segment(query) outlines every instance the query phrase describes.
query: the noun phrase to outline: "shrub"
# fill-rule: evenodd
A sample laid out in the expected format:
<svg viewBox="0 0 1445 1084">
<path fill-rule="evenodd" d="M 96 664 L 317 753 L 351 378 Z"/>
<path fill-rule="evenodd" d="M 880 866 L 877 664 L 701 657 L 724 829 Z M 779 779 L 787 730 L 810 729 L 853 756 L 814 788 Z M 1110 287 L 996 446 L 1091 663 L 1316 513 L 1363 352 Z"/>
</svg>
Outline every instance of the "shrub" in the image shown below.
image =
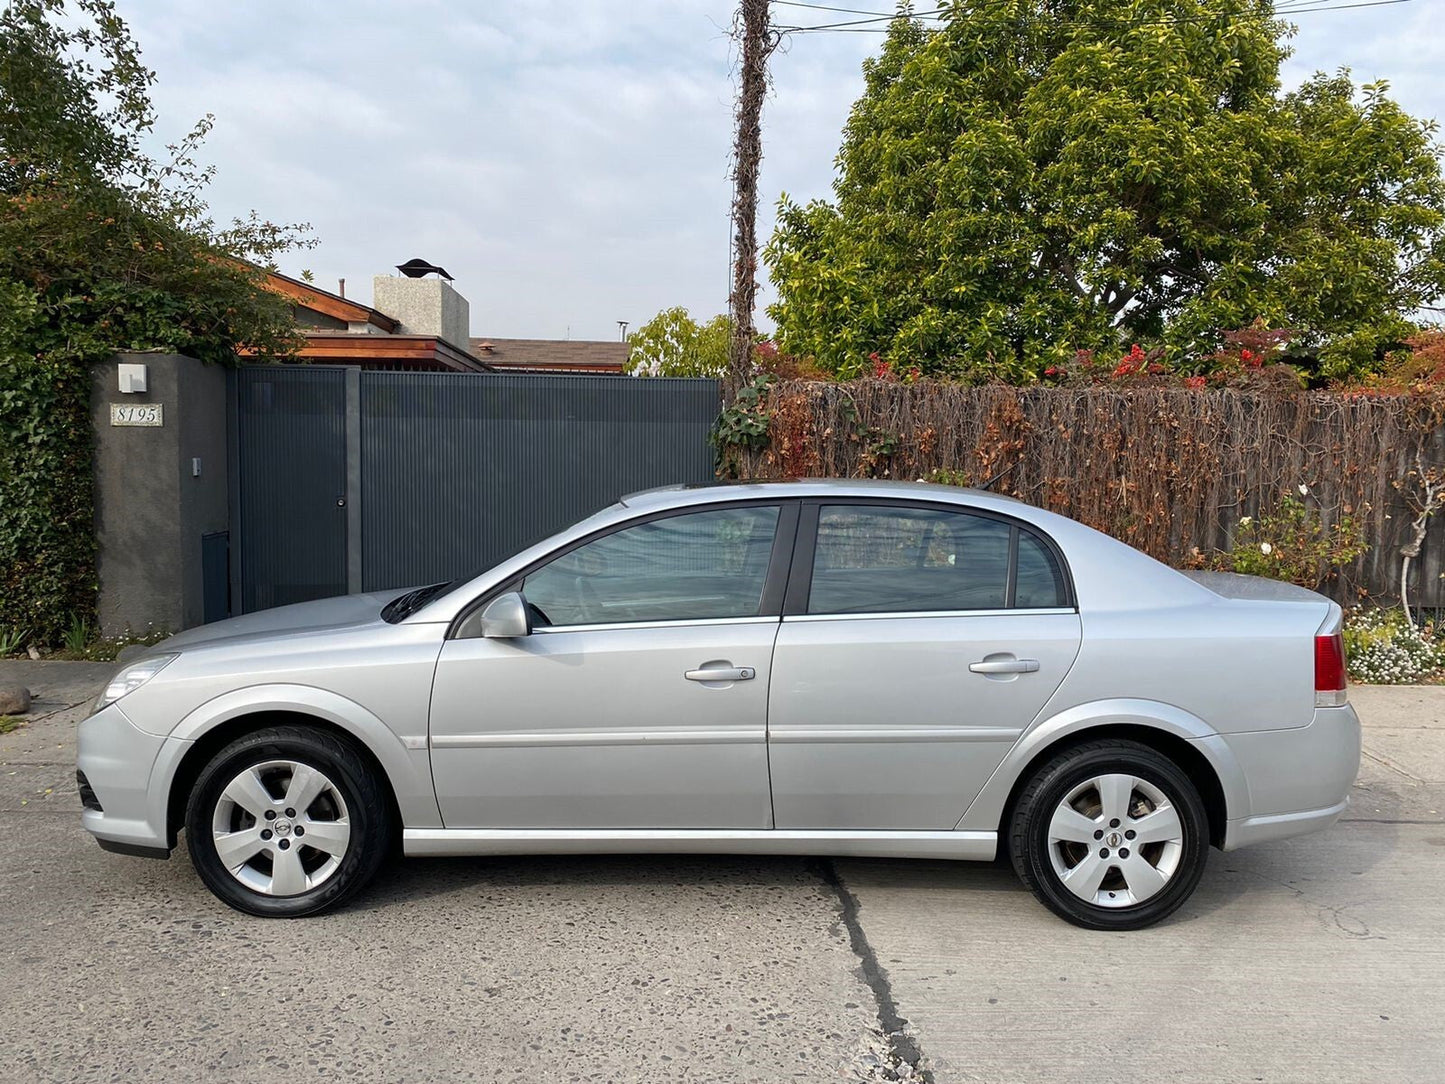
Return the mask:
<svg viewBox="0 0 1445 1084">
<path fill-rule="evenodd" d="M 1209 566 L 1222 570 L 1286 581 L 1314 589 L 1337 576 L 1339 569 L 1364 553 L 1368 547 L 1363 541 L 1360 530 L 1350 515 L 1344 513 L 1332 524 L 1327 524 L 1320 510 L 1309 505 L 1300 498 L 1309 495 L 1307 487 L 1301 484 L 1299 497 L 1287 492 L 1273 511 L 1256 517 L 1246 516 L 1239 520 L 1231 549 L 1205 560 Z"/>
<path fill-rule="evenodd" d="M 212 220 L 202 196 L 212 173 L 194 160 L 212 120 L 204 118 L 159 161 L 147 152 L 157 122 L 149 94 L 154 78 L 110 0 L 13 0 L 0 7 L 0 404 L 0 627 L 43 647 L 81 636 L 93 616 L 96 588 L 90 395 L 92 367 L 121 351 L 163 350 L 218 364 L 233 364 L 238 343 L 263 358 L 291 356 L 299 338 L 290 301 L 266 289 L 260 265 L 305 238 L 304 231 L 250 217 L 223 229 Z"/>
</svg>

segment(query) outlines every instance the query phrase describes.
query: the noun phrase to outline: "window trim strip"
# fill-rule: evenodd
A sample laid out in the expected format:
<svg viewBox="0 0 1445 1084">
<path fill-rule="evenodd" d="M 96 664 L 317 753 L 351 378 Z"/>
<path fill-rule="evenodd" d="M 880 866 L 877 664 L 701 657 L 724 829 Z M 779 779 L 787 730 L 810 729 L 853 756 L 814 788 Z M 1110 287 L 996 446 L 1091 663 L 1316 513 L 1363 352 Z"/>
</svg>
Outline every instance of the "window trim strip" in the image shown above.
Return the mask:
<svg viewBox="0 0 1445 1084">
<path fill-rule="evenodd" d="M 1017 608 L 966 610 L 864 612 L 848 612 L 824 614 L 798 614 L 784 615 L 782 621 L 790 623 L 805 623 L 829 621 L 850 621 L 896 619 L 943 618 L 977 618 L 1019 616 L 1041 616 L 1076 615 L 1078 611 L 1074 608 L 1049 607 L 1045 608 Z"/>
<path fill-rule="evenodd" d="M 665 629 L 695 627 L 733 626 L 763 624 L 776 625 L 781 619 L 775 614 L 745 617 L 715 618 L 693 618 L 659 621 L 619 622 L 587 624 L 539 626 L 532 630 L 532 635 L 555 635 L 561 633 L 586 632 L 600 632 L 645 629 Z"/>
</svg>

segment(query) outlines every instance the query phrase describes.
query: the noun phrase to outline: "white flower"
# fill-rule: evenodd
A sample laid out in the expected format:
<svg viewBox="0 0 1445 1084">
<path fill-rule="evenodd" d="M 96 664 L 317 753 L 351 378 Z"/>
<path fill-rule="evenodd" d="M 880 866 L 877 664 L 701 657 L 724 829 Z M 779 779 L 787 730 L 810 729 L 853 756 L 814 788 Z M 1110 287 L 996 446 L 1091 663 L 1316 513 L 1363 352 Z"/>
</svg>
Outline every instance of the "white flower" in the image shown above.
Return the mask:
<svg viewBox="0 0 1445 1084">
<path fill-rule="evenodd" d="M 1309 494 L 1309 490 L 1306 484 L 1301 483 L 1298 487 L 1299 492 L 1303 497 Z"/>
<path fill-rule="evenodd" d="M 1262 554 L 1268 555 L 1272 553 L 1273 549 L 1272 544 L 1266 541 L 1260 544 L 1260 550 Z"/>
<path fill-rule="evenodd" d="M 1251 516 L 1246 515 L 1240 519 L 1239 524 L 1245 527 L 1249 526 L 1253 521 Z"/>
</svg>

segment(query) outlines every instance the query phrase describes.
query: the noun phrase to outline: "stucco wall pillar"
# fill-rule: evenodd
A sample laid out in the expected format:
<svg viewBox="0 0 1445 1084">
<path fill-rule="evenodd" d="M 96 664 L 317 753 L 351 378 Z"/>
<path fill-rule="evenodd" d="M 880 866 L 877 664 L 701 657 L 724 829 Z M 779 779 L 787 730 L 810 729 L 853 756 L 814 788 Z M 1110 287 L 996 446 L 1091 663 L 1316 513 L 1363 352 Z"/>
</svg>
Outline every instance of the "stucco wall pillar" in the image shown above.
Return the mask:
<svg viewBox="0 0 1445 1084">
<path fill-rule="evenodd" d="M 95 432 L 95 514 L 98 543 L 99 625 L 103 636 L 141 634 L 154 629 L 177 631 L 201 623 L 205 616 L 202 553 L 204 535 L 228 530 L 226 371 L 177 354 L 121 354 L 95 369 L 92 390 L 92 420 Z M 146 392 L 121 393 L 118 376 L 121 363 L 146 365 Z M 116 424 L 154 420 L 149 412 L 129 408 L 113 418 L 113 406 L 128 408 L 159 406 L 160 424 Z"/>
</svg>

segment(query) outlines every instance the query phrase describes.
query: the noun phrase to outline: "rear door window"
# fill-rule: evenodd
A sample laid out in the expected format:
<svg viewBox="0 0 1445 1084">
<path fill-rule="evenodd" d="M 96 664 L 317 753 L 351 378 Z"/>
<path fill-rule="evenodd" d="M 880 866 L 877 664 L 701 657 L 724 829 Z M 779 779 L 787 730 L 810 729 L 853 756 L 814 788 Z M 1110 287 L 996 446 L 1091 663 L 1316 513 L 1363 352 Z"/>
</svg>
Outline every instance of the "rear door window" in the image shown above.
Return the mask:
<svg viewBox="0 0 1445 1084">
<path fill-rule="evenodd" d="M 1010 536 L 1008 523 L 971 515 L 921 508 L 882 506 L 824 506 L 820 510 L 808 612 L 815 614 L 913 612 L 1002 608 L 1006 605 Z"/>
<path fill-rule="evenodd" d="M 807 609 L 808 614 L 908 613 L 1062 607 L 1069 603 L 1062 569 L 1052 549 L 1032 533 L 1005 520 L 964 512 L 922 507 L 869 504 L 820 506 Z"/>
</svg>

